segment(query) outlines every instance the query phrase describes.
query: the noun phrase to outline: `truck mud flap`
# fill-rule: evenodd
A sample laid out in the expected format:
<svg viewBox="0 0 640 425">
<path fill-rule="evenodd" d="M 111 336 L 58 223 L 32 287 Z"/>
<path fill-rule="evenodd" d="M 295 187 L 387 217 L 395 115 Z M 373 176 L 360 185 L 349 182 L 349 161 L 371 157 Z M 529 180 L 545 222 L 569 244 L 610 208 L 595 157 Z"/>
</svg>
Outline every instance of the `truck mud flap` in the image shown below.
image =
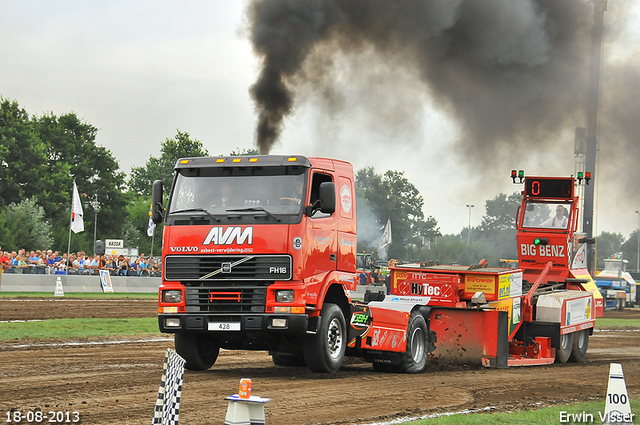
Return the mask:
<svg viewBox="0 0 640 425">
<path fill-rule="evenodd" d="M 437 342 L 433 354 L 434 358 L 447 363 L 474 364 L 497 368 L 506 368 L 508 364 L 509 347 L 508 342 L 509 321 L 507 312 L 492 310 L 479 310 L 448 308 L 433 308 L 429 315 L 430 328 L 437 336 Z"/>
</svg>

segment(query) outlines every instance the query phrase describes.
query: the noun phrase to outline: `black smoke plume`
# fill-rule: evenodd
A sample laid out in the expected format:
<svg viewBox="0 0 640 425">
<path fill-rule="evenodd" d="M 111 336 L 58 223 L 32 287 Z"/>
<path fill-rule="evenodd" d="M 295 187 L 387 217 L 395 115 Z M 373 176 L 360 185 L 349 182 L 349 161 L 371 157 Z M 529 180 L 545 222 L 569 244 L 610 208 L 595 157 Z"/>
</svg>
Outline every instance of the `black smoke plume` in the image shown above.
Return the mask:
<svg viewBox="0 0 640 425">
<path fill-rule="evenodd" d="M 248 10 L 251 41 L 262 62 L 261 74 L 250 91 L 258 110 L 257 143 L 261 153 L 267 153 L 277 141 L 283 126 L 283 119 L 293 112 L 295 97 L 304 95 L 300 87 L 312 85 L 330 98 L 332 91 L 326 89 L 335 78 L 335 55 L 356 55 L 373 50 L 375 55 L 362 55 L 373 61 L 364 68 L 374 73 L 379 63 L 413 70 L 418 80 L 411 90 L 421 90 L 441 109 L 457 122 L 461 132 L 456 149 L 478 164 L 500 151 L 526 152 L 551 146 L 556 143 L 561 132 L 585 125 L 594 3 L 581 0 L 253 0 Z M 611 99 L 620 96 L 631 103 L 631 110 L 603 111 L 602 118 L 616 124 L 606 124 L 602 128 L 615 128 L 616 134 L 637 153 L 638 99 L 638 63 L 620 63 L 612 72 L 618 78 L 603 98 L 603 105 L 614 106 Z M 374 115 L 375 105 L 370 105 Z"/>
</svg>

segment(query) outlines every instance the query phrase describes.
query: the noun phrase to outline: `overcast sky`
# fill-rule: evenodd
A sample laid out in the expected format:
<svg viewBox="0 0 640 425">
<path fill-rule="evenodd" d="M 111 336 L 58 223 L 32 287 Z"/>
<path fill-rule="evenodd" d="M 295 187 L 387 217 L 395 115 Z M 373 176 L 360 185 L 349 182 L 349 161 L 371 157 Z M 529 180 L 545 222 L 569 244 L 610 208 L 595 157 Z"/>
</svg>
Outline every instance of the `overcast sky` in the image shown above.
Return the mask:
<svg viewBox="0 0 640 425">
<path fill-rule="evenodd" d="M 126 173 L 134 166 L 143 166 L 150 155 L 158 157 L 161 142 L 176 135 L 178 129 L 201 141 L 212 155 L 227 154 L 234 150 L 254 147 L 257 113 L 248 92 L 261 67 L 248 39 L 246 2 L 225 0 L 191 1 L 0 1 L 0 96 L 17 102 L 31 114 L 41 115 L 50 112 L 60 115 L 70 112 L 99 129 L 96 142 L 110 150 Z M 322 96 L 309 96 L 296 103 L 294 114 L 286 118 L 281 139 L 272 150 L 272 154 L 299 154 L 309 156 L 328 156 L 350 161 L 356 169 L 372 165 L 378 173 L 399 169 L 419 189 L 425 201 L 424 214 L 436 218 L 443 233 L 458 233 L 469 221 L 468 203 L 476 206 L 471 210 L 471 226 L 479 225 L 486 201 L 501 193 L 510 194 L 523 187 L 512 184 L 509 175 L 512 168 L 524 168 L 527 175 L 574 175 L 573 127 L 585 125 L 578 121 L 554 140 L 555 151 L 539 154 L 515 155 L 507 149 L 469 168 L 452 146 L 461 133 L 455 121 L 427 93 L 398 100 L 418 112 L 406 126 L 381 124 L 370 119 L 366 92 L 348 81 L 355 65 L 351 64 L 343 72 L 344 104 L 336 116 L 321 111 Z M 611 195 L 624 177 L 614 173 L 603 176 L 597 187 L 595 231 L 621 232 L 626 238 L 638 226 L 640 203 L 636 193 Z M 632 16 L 616 36 L 616 44 L 605 46 L 605 58 L 638 57 L 640 34 L 637 25 L 640 6 L 624 11 Z M 387 69 L 397 82 L 413 79 L 409 69 Z M 616 21 L 615 9 L 610 8 L 605 18 Z M 336 55 L 337 68 L 345 55 Z"/>
</svg>

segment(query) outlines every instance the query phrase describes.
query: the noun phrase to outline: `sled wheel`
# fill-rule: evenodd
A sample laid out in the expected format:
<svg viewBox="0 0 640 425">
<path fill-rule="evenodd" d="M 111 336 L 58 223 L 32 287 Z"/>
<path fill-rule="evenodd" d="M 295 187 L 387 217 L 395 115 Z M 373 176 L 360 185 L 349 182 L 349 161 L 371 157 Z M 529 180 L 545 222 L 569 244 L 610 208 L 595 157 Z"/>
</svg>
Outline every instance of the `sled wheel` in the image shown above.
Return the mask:
<svg viewBox="0 0 640 425">
<path fill-rule="evenodd" d="M 219 352 L 219 345 L 217 341 L 209 335 L 186 333 L 176 333 L 174 338 L 176 351 L 179 355 L 185 359 L 185 368 L 189 370 L 200 371 L 209 369 L 216 362 Z"/>
<path fill-rule="evenodd" d="M 589 329 L 584 330 L 580 331 L 573 334 L 573 345 L 570 359 L 574 362 L 580 362 L 584 361 L 588 347 L 589 333 Z"/>
<path fill-rule="evenodd" d="M 336 372 L 342 364 L 346 348 L 346 323 L 341 309 L 336 304 L 326 303 L 322 310 L 320 324 L 319 328 L 316 334 L 309 337 L 303 347 L 303 351 L 304 359 L 307 365 L 312 372 L 329 373 Z"/>
<path fill-rule="evenodd" d="M 556 349 L 556 356 L 555 363 L 566 363 L 568 360 L 570 358 L 573 346 L 573 341 L 574 333 L 570 333 L 568 334 L 560 335 L 559 345 Z"/>
<path fill-rule="evenodd" d="M 409 319 L 407 333 L 406 351 L 403 358 L 402 364 L 399 369 L 400 372 L 409 373 L 413 374 L 422 372 L 426 367 L 428 355 L 427 350 L 427 340 L 428 332 L 426 322 L 423 316 L 418 312 L 414 310 Z"/>
</svg>

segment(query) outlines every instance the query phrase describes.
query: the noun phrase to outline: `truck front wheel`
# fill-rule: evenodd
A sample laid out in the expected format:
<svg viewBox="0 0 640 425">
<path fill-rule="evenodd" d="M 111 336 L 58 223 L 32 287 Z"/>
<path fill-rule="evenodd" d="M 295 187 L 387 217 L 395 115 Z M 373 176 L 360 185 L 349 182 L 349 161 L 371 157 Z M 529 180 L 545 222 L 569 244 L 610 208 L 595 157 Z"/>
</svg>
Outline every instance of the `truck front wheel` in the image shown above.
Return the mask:
<svg viewBox="0 0 640 425">
<path fill-rule="evenodd" d="M 556 349 L 556 356 L 555 363 L 566 363 L 569 359 L 571 355 L 573 346 L 574 336 L 573 332 L 568 334 L 560 335 L 559 345 Z"/>
<path fill-rule="evenodd" d="M 203 334 L 181 333 L 176 333 L 174 338 L 176 351 L 179 355 L 185 359 L 185 368 L 189 370 L 200 371 L 209 369 L 215 362 L 218 356 L 220 347 L 218 343 L 213 337 Z"/>
<path fill-rule="evenodd" d="M 573 334 L 573 346 L 571 356 L 571 360 L 574 362 L 583 362 L 588 348 L 589 330 L 587 329 L 579 331 Z"/>
<path fill-rule="evenodd" d="M 398 371 L 408 373 L 419 373 L 423 371 L 426 366 L 428 357 L 427 348 L 427 344 L 428 332 L 426 322 L 423 316 L 418 312 L 414 310 L 409 319 L 407 333 L 406 353 L 404 353 L 403 362 Z"/>
<path fill-rule="evenodd" d="M 320 325 L 317 333 L 306 340 L 303 346 L 303 351 L 304 359 L 307 365 L 312 372 L 329 373 L 336 372 L 342 364 L 346 348 L 346 322 L 341 309 L 336 304 L 326 303 L 322 309 Z"/>
</svg>

